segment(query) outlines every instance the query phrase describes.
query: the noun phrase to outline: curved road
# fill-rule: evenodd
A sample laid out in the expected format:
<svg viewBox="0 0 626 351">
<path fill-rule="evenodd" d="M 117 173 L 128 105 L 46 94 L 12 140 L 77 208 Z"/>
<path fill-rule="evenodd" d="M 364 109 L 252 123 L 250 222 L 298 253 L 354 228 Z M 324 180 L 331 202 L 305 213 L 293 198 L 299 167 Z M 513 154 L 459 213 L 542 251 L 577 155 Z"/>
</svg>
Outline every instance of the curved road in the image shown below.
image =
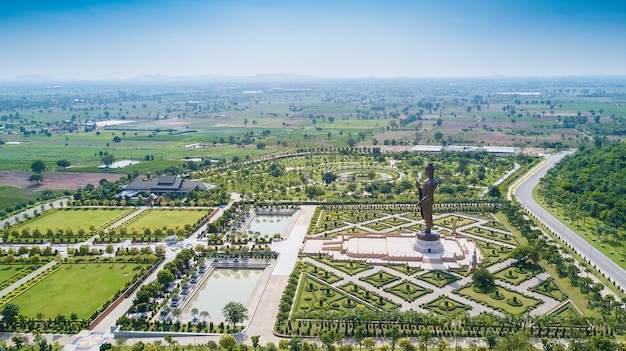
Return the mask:
<svg viewBox="0 0 626 351">
<path fill-rule="evenodd" d="M 547 172 L 551 168 L 562 159 L 574 151 L 563 151 L 551 156 L 541 167 L 531 174 L 515 188 L 514 195 L 521 204 L 523 208 L 529 212 L 533 217 L 541 222 L 550 230 L 581 256 L 589 263 L 599 270 L 602 274 L 615 284 L 622 292 L 626 292 L 626 271 L 590 244 L 576 233 L 566 226 L 559 220 L 543 209 L 532 197 L 532 191 L 539 181 Z"/>
</svg>

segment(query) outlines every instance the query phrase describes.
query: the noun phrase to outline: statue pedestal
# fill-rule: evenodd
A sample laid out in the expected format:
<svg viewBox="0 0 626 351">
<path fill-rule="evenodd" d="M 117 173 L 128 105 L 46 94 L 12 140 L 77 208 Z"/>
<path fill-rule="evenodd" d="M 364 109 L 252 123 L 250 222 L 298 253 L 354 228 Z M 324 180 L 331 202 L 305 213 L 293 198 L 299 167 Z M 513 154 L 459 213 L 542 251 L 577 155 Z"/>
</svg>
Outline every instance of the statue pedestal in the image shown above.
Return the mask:
<svg viewBox="0 0 626 351">
<path fill-rule="evenodd" d="M 427 234 L 424 229 L 417 232 L 416 240 L 413 247 L 415 251 L 422 253 L 440 253 L 444 252 L 444 247 L 441 241 L 440 236 L 438 232 L 431 229 L 431 232 Z"/>
</svg>

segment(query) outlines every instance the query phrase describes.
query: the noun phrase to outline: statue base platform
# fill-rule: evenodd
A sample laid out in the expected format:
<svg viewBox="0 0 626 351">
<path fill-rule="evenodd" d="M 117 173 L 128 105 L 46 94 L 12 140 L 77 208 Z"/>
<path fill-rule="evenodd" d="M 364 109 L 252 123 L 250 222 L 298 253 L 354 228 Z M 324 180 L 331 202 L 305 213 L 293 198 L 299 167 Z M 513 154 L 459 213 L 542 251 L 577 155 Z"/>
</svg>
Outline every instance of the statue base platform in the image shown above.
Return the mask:
<svg viewBox="0 0 626 351">
<path fill-rule="evenodd" d="M 414 250 L 421 253 L 440 253 L 444 252 L 444 247 L 441 241 L 440 235 L 436 230 L 432 230 L 427 234 L 425 230 L 421 230 L 417 232 L 417 233 L 415 242 L 413 246 Z"/>
</svg>

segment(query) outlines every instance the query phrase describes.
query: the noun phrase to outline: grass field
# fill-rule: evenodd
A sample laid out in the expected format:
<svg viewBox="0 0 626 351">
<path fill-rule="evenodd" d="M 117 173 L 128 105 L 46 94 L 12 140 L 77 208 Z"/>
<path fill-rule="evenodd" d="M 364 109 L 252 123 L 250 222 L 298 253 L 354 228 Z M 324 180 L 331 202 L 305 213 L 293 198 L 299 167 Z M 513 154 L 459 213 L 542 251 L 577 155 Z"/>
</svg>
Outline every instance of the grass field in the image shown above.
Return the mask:
<svg viewBox="0 0 626 351">
<path fill-rule="evenodd" d="M 127 227 L 130 229 L 134 228 L 139 230 L 144 227 L 151 228 L 160 228 L 166 225 L 168 228 L 183 227 L 187 224 L 192 224 L 210 211 L 205 209 L 199 210 L 180 210 L 158 209 L 153 209 L 140 218 L 128 224 Z"/>
<path fill-rule="evenodd" d="M 27 226 L 31 229 L 38 228 L 43 231 L 47 228 L 60 228 L 64 229 L 68 226 L 75 230 L 82 227 L 87 231 L 91 225 L 97 227 L 111 219 L 126 212 L 131 212 L 134 210 L 115 208 L 101 209 L 79 208 L 73 208 L 71 209 L 63 209 L 56 211 L 45 213 L 39 217 L 34 218 L 15 227 L 15 229 L 20 229 Z"/>
<path fill-rule="evenodd" d="M 469 298 L 475 301 L 484 303 L 489 306 L 500 311 L 505 311 L 511 314 L 518 315 L 529 311 L 542 303 L 541 301 L 514 291 L 510 291 L 500 287 L 494 287 L 494 290 L 498 291 L 498 298 L 494 298 L 493 294 L 481 293 L 476 292 L 471 285 L 458 289 L 455 293 Z M 512 303 L 514 298 L 517 303 Z"/>
<path fill-rule="evenodd" d="M 2 282 L 9 278 L 23 269 L 28 266 L 33 266 L 29 264 L 25 265 L 19 264 L 8 264 L 6 265 L 2 264 L 4 265 L 0 265 L 0 282 Z"/>
<path fill-rule="evenodd" d="M 46 318 L 53 318 L 60 314 L 69 318 L 75 312 L 79 319 L 87 318 L 101 306 L 105 301 L 111 297 L 140 271 L 141 265 L 129 263 L 91 263 L 87 264 L 65 264 L 57 271 L 10 302 L 20 306 L 20 314 L 34 319 L 39 313 L 43 313 Z"/>
</svg>

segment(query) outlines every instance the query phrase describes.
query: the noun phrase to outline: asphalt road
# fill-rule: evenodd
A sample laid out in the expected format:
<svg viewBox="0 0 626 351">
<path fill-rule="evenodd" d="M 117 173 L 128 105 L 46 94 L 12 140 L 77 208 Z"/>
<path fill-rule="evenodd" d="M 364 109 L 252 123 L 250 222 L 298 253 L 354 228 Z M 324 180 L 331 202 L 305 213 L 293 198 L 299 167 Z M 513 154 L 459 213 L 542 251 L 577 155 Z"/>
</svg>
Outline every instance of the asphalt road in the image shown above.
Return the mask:
<svg viewBox="0 0 626 351">
<path fill-rule="evenodd" d="M 589 263 L 595 267 L 606 277 L 616 285 L 622 292 L 626 292 L 626 271 L 601 252 L 592 246 L 588 242 L 566 226 L 559 220 L 543 209 L 532 197 L 532 191 L 539 181 L 547 172 L 551 168 L 563 158 L 573 151 L 562 151 L 550 157 L 537 171 L 530 175 L 515 189 L 514 194 L 517 199 L 530 214 L 541 222 L 569 246 L 573 249 Z"/>
</svg>

